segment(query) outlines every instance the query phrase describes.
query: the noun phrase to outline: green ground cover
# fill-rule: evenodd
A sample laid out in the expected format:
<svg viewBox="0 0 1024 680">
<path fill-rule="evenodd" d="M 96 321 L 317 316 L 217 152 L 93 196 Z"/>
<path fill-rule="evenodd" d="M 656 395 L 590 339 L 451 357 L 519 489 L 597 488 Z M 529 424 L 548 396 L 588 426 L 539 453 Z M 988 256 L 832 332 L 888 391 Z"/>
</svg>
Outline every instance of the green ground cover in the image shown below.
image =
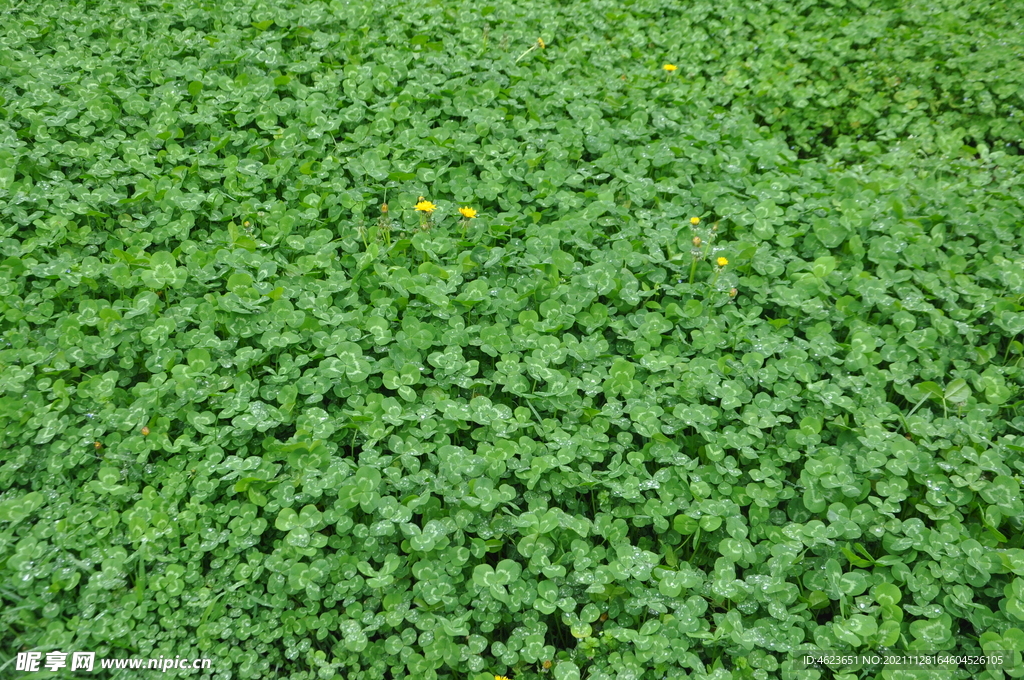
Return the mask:
<svg viewBox="0 0 1024 680">
<path fill-rule="evenodd" d="M 0 5 L 0 677 L 78 677 L 69 671 L 16 673 L 17 652 L 92 651 L 101 657 L 210 657 L 209 678 L 659 680 L 1024 677 L 1024 548 L 1022 544 L 1024 261 L 1022 4 L 1008 1 L 608 2 L 41 2 Z M 792 659 L 800 651 L 1008 652 L 1015 668 L 957 668 L 925 674 L 868 666 L 801 670 Z"/>
</svg>

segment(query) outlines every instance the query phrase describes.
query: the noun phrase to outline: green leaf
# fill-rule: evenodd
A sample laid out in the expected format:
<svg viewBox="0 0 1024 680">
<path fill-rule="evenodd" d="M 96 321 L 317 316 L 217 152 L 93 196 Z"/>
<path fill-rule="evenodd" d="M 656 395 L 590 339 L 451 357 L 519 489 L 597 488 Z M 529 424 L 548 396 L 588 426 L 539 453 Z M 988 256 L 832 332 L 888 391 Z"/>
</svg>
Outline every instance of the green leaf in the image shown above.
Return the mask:
<svg viewBox="0 0 1024 680">
<path fill-rule="evenodd" d="M 293 508 L 283 508 L 279 513 L 274 525 L 278 530 L 285 531 L 290 531 L 300 525 L 298 514 Z"/>
<path fill-rule="evenodd" d="M 703 313 L 703 304 L 697 300 L 688 300 L 683 307 L 683 313 L 686 318 L 695 318 L 699 316 Z"/>
<path fill-rule="evenodd" d="M 816 218 L 813 223 L 813 228 L 814 234 L 825 247 L 830 248 L 835 248 L 841 245 L 846 239 L 849 233 L 847 229 L 842 226 L 824 218 Z"/>
<path fill-rule="evenodd" d="M 498 586 L 502 584 L 500 577 L 495 572 L 494 568 L 487 564 L 480 564 L 475 567 L 473 573 L 473 581 L 477 586 L 486 587 Z"/>
<path fill-rule="evenodd" d="M 914 387 L 921 393 L 937 398 L 941 400 L 947 398 L 946 393 L 937 383 L 929 381 L 919 383 Z"/>
<path fill-rule="evenodd" d="M 518 562 L 506 559 L 499 561 L 494 572 L 499 584 L 503 585 L 511 583 L 518 579 L 522 569 Z"/>
<path fill-rule="evenodd" d="M 965 380 L 961 379 L 956 379 L 947 384 L 944 394 L 944 398 L 949 401 L 955 404 L 961 404 L 966 402 L 971 396 L 971 391 Z"/>
<path fill-rule="evenodd" d="M 893 606 L 898 605 L 902 598 L 902 594 L 899 588 L 893 584 L 889 583 L 881 583 L 873 588 L 873 595 L 875 599 L 880 605 L 887 606 Z"/>
<path fill-rule="evenodd" d="M 559 661 L 554 667 L 554 673 L 553 673 L 555 680 L 580 680 L 580 672 L 578 667 L 571 661 Z"/>
<path fill-rule="evenodd" d="M 989 503 L 1001 506 L 1010 510 L 1021 505 L 1020 495 L 1021 485 L 1015 478 L 1005 475 L 998 475 L 994 479 L 981 489 L 981 496 Z"/>
<path fill-rule="evenodd" d="M 556 585 L 550 581 L 540 581 L 537 586 L 539 596 L 544 599 L 554 603 L 558 596 L 558 590 Z"/>
<path fill-rule="evenodd" d="M 936 648 L 945 643 L 949 640 L 951 636 L 950 627 L 952 620 L 949 614 L 943 614 L 935 619 L 927 619 L 914 621 L 910 623 L 910 633 L 916 639 L 927 645 L 932 645 Z"/>
<path fill-rule="evenodd" d="M 866 568 L 872 566 L 871 562 L 863 558 L 858 556 L 852 551 L 845 547 L 840 547 L 841 550 L 851 564 L 857 567 Z"/>
<path fill-rule="evenodd" d="M 816 278 L 823 279 L 827 277 L 836 268 L 837 262 L 836 258 L 831 256 L 827 256 L 817 258 L 812 265 L 812 273 Z"/>
<path fill-rule="evenodd" d="M 42 506 L 44 502 L 44 498 L 42 494 L 38 492 L 31 492 L 20 497 L 6 500 L 0 502 L 0 521 L 8 521 L 16 523 L 21 521 L 30 515 Z"/>
<path fill-rule="evenodd" d="M 239 292 L 248 289 L 253 283 L 253 279 L 248 273 L 242 272 L 235 272 L 227 279 L 226 288 L 231 292 Z"/>
</svg>

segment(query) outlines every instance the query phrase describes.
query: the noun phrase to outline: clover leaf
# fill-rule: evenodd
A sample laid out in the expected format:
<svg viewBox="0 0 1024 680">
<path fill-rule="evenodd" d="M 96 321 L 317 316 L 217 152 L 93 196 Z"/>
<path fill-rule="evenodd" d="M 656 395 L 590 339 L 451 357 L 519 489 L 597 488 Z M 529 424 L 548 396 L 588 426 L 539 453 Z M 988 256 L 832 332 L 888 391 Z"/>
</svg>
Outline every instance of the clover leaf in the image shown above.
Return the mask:
<svg viewBox="0 0 1024 680">
<path fill-rule="evenodd" d="M 165 251 L 159 251 L 150 257 L 150 268 L 140 273 L 143 284 L 152 289 L 161 289 L 166 287 L 181 288 L 186 282 L 188 278 L 187 269 L 176 266 L 176 259 L 172 254 Z"/>
</svg>

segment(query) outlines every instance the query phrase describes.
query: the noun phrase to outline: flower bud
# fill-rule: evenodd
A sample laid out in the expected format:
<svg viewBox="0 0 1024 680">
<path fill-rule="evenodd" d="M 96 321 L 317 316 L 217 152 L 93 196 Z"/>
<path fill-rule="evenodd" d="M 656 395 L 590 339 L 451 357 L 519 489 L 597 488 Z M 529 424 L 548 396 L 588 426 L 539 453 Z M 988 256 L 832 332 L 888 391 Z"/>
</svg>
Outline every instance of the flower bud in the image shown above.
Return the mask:
<svg viewBox="0 0 1024 680">
<path fill-rule="evenodd" d="M 702 242 L 701 238 L 698 236 L 694 236 L 692 240 L 693 245 L 696 247 L 700 247 L 700 246 Z"/>
<path fill-rule="evenodd" d="M 729 294 L 730 298 L 735 298 L 738 294 L 738 290 L 734 287 L 730 289 Z"/>
</svg>

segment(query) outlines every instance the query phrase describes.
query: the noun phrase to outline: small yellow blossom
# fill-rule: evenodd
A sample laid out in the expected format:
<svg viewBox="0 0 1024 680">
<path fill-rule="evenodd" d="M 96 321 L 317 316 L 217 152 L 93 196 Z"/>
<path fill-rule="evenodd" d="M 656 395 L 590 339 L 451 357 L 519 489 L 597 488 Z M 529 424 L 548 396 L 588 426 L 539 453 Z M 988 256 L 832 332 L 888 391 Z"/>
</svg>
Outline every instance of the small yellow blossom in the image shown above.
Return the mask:
<svg viewBox="0 0 1024 680">
<path fill-rule="evenodd" d="M 538 38 L 537 41 L 538 46 L 542 49 L 546 48 L 546 45 L 542 38 Z"/>
<path fill-rule="evenodd" d="M 695 226 L 699 224 L 701 220 L 700 219 L 699 217 L 691 217 L 690 219 L 690 223 Z"/>
<path fill-rule="evenodd" d="M 694 236 L 692 240 L 693 245 L 696 247 L 700 247 L 700 246 L 702 242 L 701 238 L 698 236 Z"/>
<path fill-rule="evenodd" d="M 734 298 L 738 295 L 738 290 L 734 287 L 730 289 L 729 294 L 730 298 Z"/>
<path fill-rule="evenodd" d="M 386 202 L 381 205 L 381 212 L 386 214 L 389 210 L 388 204 Z"/>
<path fill-rule="evenodd" d="M 724 267 L 729 264 L 728 263 L 728 259 L 724 257 L 719 257 L 716 261 L 719 267 Z"/>
<path fill-rule="evenodd" d="M 459 213 L 468 219 L 472 219 L 477 217 L 477 211 L 469 206 L 459 208 Z"/>
<path fill-rule="evenodd" d="M 664 71 L 671 72 L 678 70 L 677 69 L 679 68 L 675 65 L 671 64 L 666 64 L 662 67 Z"/>
<path fill-rule="evenodd" d="M 494 680 L 510 680 L 506 676 L 496 675 L 494 676 Z"/>
<path fill-rule="evenodd" d="M 415 210 L 420 212 L 431 213 L 436 209 L 436 205 L 429 201 L 423 200 L 422 199 L 415 206 Z"/>
</svg>

